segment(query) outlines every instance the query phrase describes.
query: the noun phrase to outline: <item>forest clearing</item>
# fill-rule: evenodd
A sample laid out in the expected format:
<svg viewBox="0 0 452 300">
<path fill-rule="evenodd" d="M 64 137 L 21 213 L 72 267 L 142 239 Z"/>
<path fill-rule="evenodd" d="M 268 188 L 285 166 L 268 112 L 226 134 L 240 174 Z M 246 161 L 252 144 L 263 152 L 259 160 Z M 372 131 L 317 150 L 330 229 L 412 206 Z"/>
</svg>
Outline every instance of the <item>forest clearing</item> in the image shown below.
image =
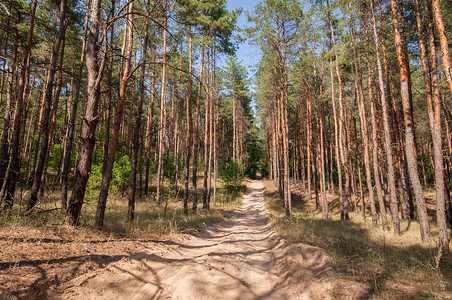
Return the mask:
<svg viewBox="0 0 452 300">
<path fill-rule="evenodd" d="M 452 2 L 447 0 L 251 0 L 0 0 L 0 299 L 160 298 L 181 299 L 281 299 L 452 298 L 452 266 L 451 243 L 452 217 L 452 69 L 449 58 L 452 36 Z"/>
</svg>

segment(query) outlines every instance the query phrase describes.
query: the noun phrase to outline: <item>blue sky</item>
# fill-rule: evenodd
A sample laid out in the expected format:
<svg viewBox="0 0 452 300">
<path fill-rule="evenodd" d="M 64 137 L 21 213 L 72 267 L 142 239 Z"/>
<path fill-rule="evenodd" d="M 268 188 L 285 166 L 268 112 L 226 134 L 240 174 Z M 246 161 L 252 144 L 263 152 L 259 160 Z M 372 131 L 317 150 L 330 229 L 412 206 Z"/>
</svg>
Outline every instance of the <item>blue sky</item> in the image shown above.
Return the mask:
<svg viewBox="0 0 452 300">
<path fill-rule="evenodd" d="M 239 44 L 236 54 L 239 60 L 243 60 L 243 65 L 247 67 L 249 72 L 250 77 L 252 74 L 251 69 L 254 65 L 258 63 L 260 59 L 260 51 L 259 47 L 251 45 L 246 42 Z M 238 26 L 242 28 L 248 26 L 247 17 L 247 11 L 252 12 L 256 4 L 260 2 L 259 0 L 227 0 L 226 6 L 230 11 L 240 7 L 244 10 L 238 19 Z"/>
<path fill-rule="evenodd" d="M 239 44 L 236 53 L 237 57 L 247 69 L 249 78 L 252 79 L 254 78 L 254 74 L 253 70 L 255 65 L 259 63 L 261 55 L 259 46 L 251 45 L 245 41 L 245 42 Z M 251 13 L 254 9 L 255 5 L 261 1 L 259 0 L 227 0 L 226 6 L 228 10 L 232 11 L 233 10 L 240 7 L 243 9 L 242 13 L 239 17 L 237 23 L 239 27 L 243 28 L 249 26 L 247 19 L 247 13 Z M 253 82 L 250 87 L 250 91 L 254 94 L 256 92 Z M 256 111 L 255 98 L 251 104 L 256 116 Z M 221 57 L 219 64 L 220 66 L 223 65 L 224 59 L 227 57 Z"/>
</svg>

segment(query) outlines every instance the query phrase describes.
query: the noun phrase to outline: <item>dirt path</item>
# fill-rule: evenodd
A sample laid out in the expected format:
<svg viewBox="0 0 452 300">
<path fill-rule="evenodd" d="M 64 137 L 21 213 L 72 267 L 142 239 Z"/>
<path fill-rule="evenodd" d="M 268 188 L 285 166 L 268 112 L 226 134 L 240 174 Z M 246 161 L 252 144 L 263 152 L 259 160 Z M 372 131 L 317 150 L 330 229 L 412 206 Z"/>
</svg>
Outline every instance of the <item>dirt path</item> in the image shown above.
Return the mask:
<svg viewBox="0 0 452 300">
<path fill-rule="evenodd" d="M 266 298 L 277 299 L 330 298 L 336 284 L 330 280 L 322 279 L 324 272 L 331 272 L 332 260 L 320 249 L 304 245 L 294 248 L 278 237 L 267 223 L 263 194 L 264 190 L 262 181 L 251 181 L 244 196 L 242 208 L 238 210 L 227 220 L 212 226 L 198 236 L 180 235 L 166 242 L 149 244 L 149 249 L 141 253 L 136 253 L 103 269 L 88 273 L 61 286 L 51 294 L 49 298 L 72 299 L 250 299 Z M 360 289 L 359 295 L 366 294 Z M 355 293 L 346 295 L 354 297 Z"/>
</svg>

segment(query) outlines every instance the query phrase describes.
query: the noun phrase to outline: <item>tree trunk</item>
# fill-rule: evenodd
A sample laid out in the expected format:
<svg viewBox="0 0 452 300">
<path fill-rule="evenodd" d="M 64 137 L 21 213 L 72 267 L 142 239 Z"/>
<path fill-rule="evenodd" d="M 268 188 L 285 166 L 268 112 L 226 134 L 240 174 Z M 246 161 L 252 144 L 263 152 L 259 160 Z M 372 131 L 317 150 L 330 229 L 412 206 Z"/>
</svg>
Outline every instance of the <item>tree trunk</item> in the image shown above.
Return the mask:
<svg viewBox="0 0 452 300">
<path fill-rule="evenodd" d="M 210 147 L 209 134 L 210 125 L 209 127 L 209 112 L 211 113 L 209 109 L 212 100 L 210 96 L 209 90 L 211 89 L 210 84 L 211 86 L 210 77 L 210 72 L 212 71 L 210 68 L 211 65 L 210 60 L 210 48 L 207 49 L 207 59 L 206 82 L 207 90 L 206 94 L 205 105 L 204 142 L 204 171 L 203 194 L 203 209 L 209 209 L 208 199 L 208 195 L 209 165 L 208 167 L 209 159 L 209 151 Z"/>
<path fill-rule="evenodd" d="M 207 197 L 208 208 L 210 208 L 211 192 L 211 181 L 213 150 L 214 139 L 213 132 L 213 125 L 214 127 L 213 121 L 214 117 L 213 116 L 214 113 L 213 108 L 214 98 L 213 94 L 215 85 L 214 83 L 215 61 L 215 45 L 213 41 L 211 53 L 211 57 L 210 62 L 211 65 L 210 70 L 211 68 L 210 77 L 211 75 L 210 83 L 210 87 L 209 116 L 209 148 L 208 171 L 208 183 L 207 190 L 208 188 Z"/>
<path fill-rule="evenodd" d="M 330 60 L 330 74 L 331 82 L 332 104 L 334 123 L 334 139 L 335 145 L 334 145 L 336 165 L 337 169 L 338 181 L 339 196 L 339 200 L 341 207 L 341 220 L 344 216 L 343 211 L 344 202 L 342 182 L 342 175 L 340 155 L 339 144 L 339 129 L 337 117 L 336 106 L 336 101 L 334 95 L 335 92 L 334 87 L 334 83 L 333 66 L 331 58 Z"/>
<path fill-rule="evenodd" d="M 13 101 L 13 81 L 15 76 L 15 72 L 17 65 L 18 55 L 18 51 L 19 35 L 17 27 L 15 27 L 15 33 L 14 46 L 12 56 L 12 61 L 8 69 L 7 74 L 6 100 L 4 120 L 1 141 L 0 162 L 0 188 L 2 187 L 5 180 L 5 176 L 7 171 L 9 160 L 10 142 L 10 130 L 11 116 Z M 20 15 L 18 15 L 18 24 L 20 21 Z M 2 90 L 0 90 L 1 95 L 3 95 Z M 9 17 L 8 19 L 8 26 L 9 24 Z M 0 198 L 4 196 L 0 195 Z M 5 52 L 6 55 L 6 49 Z"/>
<path fill-rule="evenodd" d="M 20 170 L 20 133 L 23 110 L 25 85 L 27 81 L 27 72 L 31 50 L 37 4 L 37 0 L 33 0 L 31 4 L 30 11 L 29 26 L 23 56 L 23 62 L 21 72 L 19 79 L 17 96 L 14 117 L 12 131 L 10 162 L 8 172 L 10 176 L 5 176 L 5 187 L 6 191 L 5 204 L 5 208 L 12 208 L 14 201 L 14 196 L 17 180 Z"/>
<path fill-rule="evenodd" d="M 91 4 L 91 12 L 89 30 L 87 42 L 86 56 L 87 78 L 87 89 L 86 91 L 87 97 L 85 110 L 82 124 L 81 143 L 80 147 L 79 162 L 76 170 L 73 190 L 68 205 L 68 213 L 71 219 L 72 225 L 78 225 L 80 214 L 91 169 L 93 155 L 93 151 L 95 144 L 95 133 L 98 120 L 98 105 L 100 97 L 100 84 L 102 77 L 104 62 L 99 66 L 98 61 L 98 53 L 100 49 L 99 41 L 100 13 L 101 4 L 102 0 L 93 0 Z"/>
<path fill-rule="evenodd" d="M 328 17 L 330 28 L 331 36 L 331 40 L 333 45 L 335 57 L 335 66 L 336 74 L 338 81 L 338 85 L 339 95 L 338 99 L 339 107 L 339 130 L 338 128 L 339 138 L 337 147 L 339 147 L 340 159 L 344 168 L 345 180 L 345 190 L 340 197 L 341 201 L 341 219 L 349 220 L 348 212 L 349 208 L 350 184 L 350 176 L 351 171 L 349 168 L 348 148 L 346 143 L 347 137 L 346 129 L 344 128 L 345 116 L 343 101 L 342 81 L 339 69 L 338 56 L 336 46 L 334 30 L 330 12 L 328 10 Z M 329 0 L 327 0 L 327 6 L 329 9 Z M 341 172 L 340 168 L 337 173 Z M 342 188 L 340 185 L 340 191 Z"/>
<path fill-rule="evenodd" d="M 185 146 L 186 150 L 185 166 L 184 183 L 184 214 L 188 216 L 188 209 L 189 187 L 189 179 L 190 165 L 192 138 L 192 126 L 193 122 L 192 117 L 191 96 L 192 90 L 192 43 L 191 28 L 190 26 L 189 35 L 189 72 L 188 81 L 189 85 L 188 90 L 186 96 L 186 131 L 187 129 L 186 136 Z"/>
<path fill-rule="evenodd" d="M 199 112 L 200 108 L 201 96 L 203 84 L 202 85 L 203 75 L 204 57 L 205 51 L 203 44 L 200 64 L 199 83 L 196 104 L 195 115 L 195 119 L 193 131 L 194 131 L 193 142 L 193 166 L 192 181 L 193 185 L 192 189 L 193 199 L 193 205 L 192 209 L 195 213 L 197 210 L 198 201 L 197 188 L 197 174 L 198 154 L 199 132 Z"/>
<path fill-rule="evenodd" d="M 408 171 L 413 188 L 416 200 L 419 223 L 420 223 L 421 237 L 422 241 L 428 241 L 430 238 L 430 233 L 427 212 L 425 205 L 425 200 L 421 184 L 419 178 L 418 168 L 415 150 L 414 129 L 414 125 L 412 117 L 411 94 L 409 88 L 409 82 L 407 64 L 406 58 L 403 49 L 399 28 L 397 13 L 397 4 L 395 0 L 391 0 L 392 20 L 394 37 L 400 74 L 401 86 L 401 92 L 404 111 L 405 127 L 405 148 L 408 166 Z"/>
<path fill-rule="evenodd" d="M 140 142 L 141 118 L 142 112 L 145 87 L 146 60 L 147 56 L 148 35 L 149 27 L 150 0 L 148 0 L 146 8 L 145 31 L 142 53 L 141 69 L 139 87 L 139 99 L 137 105 L 135 118 L 135 126 L 133 136 L 132 146 L 131 169 L 129 184 L 128 206 L 127 221 L 130 222 L 134 219 L 135 204 L 136 186 L 136 181 L 137 165 Z"/>
<path fill-rule="evenodd" d="M 436 50 L 434 33 L 432 25 L 433 21 L 431 17 L 431 8 L 429 3 L 427 4 L 429 12 L 429 23 L 428 21 L 431 62 L 431 68 L 433 92 L 433 98 L 432 100 L 428 63 L 426 47 L 424 43 L 422 20 L 419 5 L 419 0 L 413 0 L 417 21 L 419 42 L 421 53 L 424 81 L 427 94 L 427 101 L 431 131 L 433 143 L 435 178 L 435 183 L 437 210 L 437 219 L 439 238 L 440 243 L 444 251 L 449 251 L 449 240 L 447 228 L 446 205 L 449 201 L 449 193 L 447 189 L 447 184 L 445 180 L 443 156 L 442 151 L 441 105 L 438 75 L 438 66 L 436 54 Z M 440 16 L 439 5 L 434 12 L 438 23 Z M 438 5 L 437 1 L 433 1 L 434 5 Z M 444 52 L 443 54 L 443 65 L 444 63 Z M 446 66 L 444 65 L 446 73 L 447 71 Z"/>
<path fill-rule="evenodd" d="M 360 71 L 360 67 L 358 64 L 355 69 L 358 73 L 358 88 L 359 92 L 358 103 L 358 107 L 360 119 L 362 140 L 364 145 L 364 163 L 366 175 L 366 185 L 368 190 L 369 196 L 369 200 L 371 209 L 372 225 L 377 228 L 377 214 L 375 204 L 375 196 L 372 183 L 372 178 L 370 162 L 369 143 L 368 125 L 367 120 L 365 108 L 364 97 L 362 85 L 362 80 Z M 372 70 L 368 67 L 368 77 L 369 100 L 372 101 Z M 366 40 L 366 57 L 369 63 L 369 52 L 368 50 L 370 41 L 369 37 L 368 28 L 366 20 L 365 26 Z"/>
<path fill-rule="evenodd" d="M 376 50 L 377 64 L 378 74 L 380 93 L 380 101 L 382 106 L 383 114 L 384 137 L 386 154 L 388 174 L 388 181 L 390 197 L 390 204 L 393 222 L 394 230 L 395 234 L 400 234 L 400 223 L 398 209 L 398 205 L 395 181 L 394 167 L 392 149 L 392 144 L 391 139 L 387 104 L 386 99 L 385 85 L 383 76 L 383 72 L 380 54 L 380 45 L 379 38 L 377 33 L 375 17 L 373 6 L 373 0 L 371 0 L 371 11 L 373 27 L 374 39 Z"/>
<path fill-rule="evenodd" d="M 320 77 L 320 81 L 317 85 L 319 86 L 319 90 L 317 99 L 316 104 L 316 111 L 317 117 L 319 124 L 319 132 L 318 143 L 319 153 L 318 153 L 320 168 L 320 175 L 321 193 L 322 213 L 324 218 L 328 219 L 329 208 L 328 205 L 326 193 L 326 178 L 325 174 L 326 170 L 325 158 L 326 154 L 324 138 L 324 119 L 322 107 L 323 87 L 322 83 L 324 75 L 324 62 L 323 57 L 321 63 Z M 315 54 L 315 46 L 313 46 L 314 66 L 314 73 L 316 73 Z M 325 51 L 325 36 L 324 34 L 323 38 L 322 57 Z M 296 170 L 298 174 L 298 171 L 298 164 Z M 298 162 L 298 158 L 295 160 Z"/>
<path fill-rule="evenodd" d="M 163 31 L 163 56 L 162 77 L 161 90 L 160 113 L 160 124 L 158 130 L 159 134 L 158 139 L 158 158 L 157 181 L 157 185 L 156 200 L 158 206 L 161 202 L 161 185 L 163 169 L 163 158 L 165 154 L 164 140 L 166 137 L 166 59 L 167 27 L 167 21 L 166 10 L 165 12 L 165 19 Z"/>
<path fill-rule="evenodd" d="M 62 43 L 65 36 L 66 26 L 65 22 L 66 6 L 66 1 L 62 0 L 60 3 L 59 20 L 60 20 L 59 27 L 59 33 L 54 45 L 52 52 L 48 80 L 45 93 L 44 110 L 44 114 L 41 126 L 42 139 L 40 150 L 40 155 L 38 165 L 34 175 L 33 184 L 31 190 L 31 195 L 27 204 L 27 212 L 34 208 L 38 198 L 38 194 L 41 187 L 41 181 L 45 167 L 46 159 L 49 146 L 50 134 L 51 134 L 50 127 L 51 122 L 50 118 L 52 107 L 52 97 L 59 52 L 61 43 Z"/>
<path fill-rule="evenodd" d="M 153 126 L 154 104 L 155 104 L 154 97 L 155 91 L 156 69 L 155 67 L 156 63 L 156 50 L 154 47 L 153 52 L 152 73 L 150 77 L 150 85 L 151 83 L 150 92 L 150 97 L 148 107 L 147 119 L 146 132 L 146 155 L 145 178 L 145 195 L 148 195 L 149 181 L 150 161 L 152 157 L 152 150 L 153 130 Z"/>
<path fill-rule="evenodd" d="M 381 181 L 380 171 L 378 163 L 379 162 L 378 153 L 378 130 L 376 116 L 376 105 L 373 93 L 369 90 L 369 94 L 371 105 L 371 110 L 372 132 L 372 139 L 373 143 L 372 148 L 372 154 L 374 174 L 374 178 L 376 186 L 377 192 L 377 197 L 379 204 L 379 208 L 382 222 L 382 226 L 383 230 L 388 230 L 387 223 L 386 211 L 383 196 Z M 371 86 L 371 82 L 372 78 L 370 76 L 368 79 L 369 83 L 369 87 Z M 368 60 L 368 68 L 370 68 L 370 63 Z"/>
<path fill-rule="evenodd" d="M 75 94 L 72 105 L 70 118 L 66 133 L 67 139 L 65 144 L 60 182 L 62 187 L 62 200 L 61 207 L 63 211 L 66 211 L 67 206 L 67 202 L 68 178 L 70 167 L 70 163 L 73 145 L 77 112 L 78 105 L 80 96 L 80 92 L 83 70 L 85 57 L 87 34 L 88 26 L 89 6 L 89 2 L 88 0 L 86 9 L 85 18 L 84 32 L 81 53 L 80 64 L 77 78 L 76 83 Z"/>
<path fill-rule="evenodd" d="M 131 60 L 133 47 L 133 11 L 134 1 L 131 1 L 128 6 L 128 12 L 126 26 L 128 26 L 127 39 L 127 50 L 123 75 L 120 83 L 119 98 L 116 108 L 110 147 L 108 153 L 108 159 L 105 171 L 102 177 L 101 189 L 98 202 L 95 220 L 95 226 L 99 228 L 103 227 L 104 216 L 110 183 L 111 181 L 119 135 L 120 129 L 124 111 L 124 105 L 126 98 L 127 81 L 128 82 L 131 64 Z"/>
<path fill-rule="evenodd" d="M 282 35 L 280 47 L 279 52 L 282 54 L 280 58 L 281 80 L 282 85 L 281 94 L 281 98 L 280 109 L 281 113 L 282 151 L 283 169 L 284 173 L 283 182 L 284 189 L 283 190 L 284 196 L 284 200 L 286 216 L 290 217 L 292 213 L 291 193 L 290 188 L 290 175 L 289 152 L 289 145 L 288 112 L 287 108 L 288 104 L 288 77 L 286 51 L 286 47 L 285 40 L 286 42 L 284 27 L 282 27 Z M 279 32 L 279 25 L 278 30 Z"/>
<path fill-rule="evenodd" d="M 58 80 L 58 84 L 56 88 L 56 92 L 54 94 L 54 98 L 55 98 L 51 112 L 49 128 L 49 134 L 48 147 L 47 152 L 45 157 L 44 168 L 41 177 L 41 182 L 39 192 L 40 197 L 43 197 L 46 183 L 47 174 L 48 162 L 53 141 L 54 137 L 54 133 L 56 125 L 56 121 L 58 108 L 58 104 L 60 99 L 61 94 L 63 85 L 63 71 L 64 53 L 66 41 L 67 40 L 63 39 L 63 43 L 61 47 L 60 62 Z M 57 172 L 57 179 L 59 176 L 59 169 Z M 27 112 L 25 115 L 25 120 L 26 118 Z"/>
<path fill-rule="evenodd" d="M 442 61 L 446 79 L 450 90 L 452 93 L 452 70 L 450 62 L 448 45 L 448 41 L 444 24 L 440 7 L 439 0 L 432 0 L 431 5 L 433 9 L 434 18 L 436 22 L 436 28 L 438 32 L 440 38 L 440 42 L 442 55 Z"/>
<path fill-rule="evenodd" d="M 112 110 L 113 94 L 113 77 L 114 59 L 114 55 L 110 55 L 109 63 L 107 83 L 109 87 L 107 93 L 108 102 L 106 112 L 103 113 L 107 115 L 104 117 L 105 125 L 105 138 L 103 142 L 103 155 L 102 176 L 105 172 L 108 159 L 108 154 L 110 141 L 111 119 Z M 115 30 L 114 22 L 110 29 L 110 50 L 113 51 L 114 44 Z M 114 16 L 115 12 L 116 1 L 114 0 L 111 3 L 111 14 Z M 121 57 L 119 66 L 122 67 L 123 52 L 121 52 Z M 120 76 L 121 72 L 119 69 L 118 76 Z M 127 32 L 124 32 L 124 36 L 126 36 Z M 124 37 L 124 41 L 126 40 Z"/>
<path fill-rule="evenodd" d="M 214 177 L 213 198 L 213 205 L 215 208 L 216 204 L 216 197 L 218 169 L 218 161 L 217 146 L 218 142 L 217 135 L 217 130 L 219 117 L 218 100 L 219 100 L 217 96 L 215 96 L 214 106 L 214 110 L 213 131 L 213 153 L 214 173 Z M 214 53 L 214 58 L 215 56 L 215 51 Z"/>
</svg>

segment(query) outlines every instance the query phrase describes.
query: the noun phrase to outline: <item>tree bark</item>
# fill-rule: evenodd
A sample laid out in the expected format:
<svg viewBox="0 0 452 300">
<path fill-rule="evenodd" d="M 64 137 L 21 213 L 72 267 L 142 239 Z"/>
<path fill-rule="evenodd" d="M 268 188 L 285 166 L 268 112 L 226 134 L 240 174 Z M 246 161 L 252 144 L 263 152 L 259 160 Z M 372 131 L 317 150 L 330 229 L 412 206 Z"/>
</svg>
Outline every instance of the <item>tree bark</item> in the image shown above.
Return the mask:
<svg viewBox="0 0 452 300">
<path fill-rule="evenodd" d="M 377 214 L 375 204 L 375 196 L 372 183 L 372 178 L 370 162 L 369 143 L 368 125 L 367 120 L 365 107 L 363 90 L 362 85 L 362 79 L 359 65 L 356 65 L 356 69 L 358 78 L 358 88 L 359 92 L 358 101 L 358 107 L 361 126 L 361 131 L 362 139 L 364 146 L 364 163 L 366 175 L 366 185 L 368 190 L 369 196 L 369 200 L 371 209 L 372 225 L 377 228 Z M 365 20 L 366 46 L 366 56 L 369 62 L 369 52 L 368 50 L 370 41 L 369 36 L 367 23 L 367 19 Z M 372 98 L 372 83 L 371 79 L 372 75 L 372 72 L 370 68 L 368 68 L 369 86 L 368 85 L 369 93 L 369 97 Z M 372 101 L 371 99 L 368 100 Z"/>
<path fill-rule="evenodd" d="M 48 164 L 50 154 L 52 145 L 54 138 L 54 133 L 56 125 L 57 117 L 58 106 L 60 99 L 61 94 L 63 85 L 63 72 L 64 54 L 66 42 L 66 39 L 63 39 L 63 43 L 61 47 L 60 61 L 59 65 L 58 84 L 54 93 L 53 99 L 55 99 L 52 107 L 51 112 L 49 128 L 49 132 L 48 149 L 45 158 L 44 168 L 41 177 L 41 182 L 39 192 L 40 197 L 43 197 L 46 184 Z M 57 179 L 59 175 L 60 167 L 57 172 Z M 24 118 L 27 119 L 27 111 Z"/>
<path fill-rule="evenodd" d="M 334 146 L 336 165 L 338 178 L 339 200 L 341 207 L 341 220 L 344 216 L 343 211 L 344 199 L 342 183 L 342 175 L 340 154 L 339 143 L 339 130 L 337 114 L 336 109 L 336 101 L 334 95 L 335 92 L 334 85 L 333 64 L 330 58 L 330 71 L 332 100 L 332 104 L 334 123 Z"/>
<path fill-rule="evenodd" d="M 161 89 L 160 112 L 160 122 L 158 130 L 159 133 L 158 138 L 158 155 L 157 178 L 157 185 L 156 200 L 158 206 L 161 202 L 161 185 L 163 169 L 163 159 L 165 152 L 164 141 L 166 137 L 166 59 L 167 27 L 166 29 L 167 20 L 166 11 L 165 14 L 165 21 L 163 31 L 163 54 L 162 77 Z"/>
<path fill-rule="evenodd" d="M 192 209 L 195 213 L 197 210 L 198 201 L 197 188 L 197 174 L 198 154 L 199 132 L 199 112 L 200 108 L 201 96 L 203 84 L 203 70 L 205 54 L 205 48 L 203 44 L 201 52 L 202 51 L 200 64 L 199 81 L 196 104 L 195 115 L 195 120 L 193 130 L 194 134 L 193 139 L 193 161 L 192 182 L 193 186 L 192 189 L 193 201 L 193 205 Z"/>
<path fill-rule="evenodd" d="M 418 29 L 419 44 L 421 52 L 423 74 L 426 91 L 428 111 L 429 115 L 430 125 L 433 143 L 434 160 L 435 180 L 436 199 L 437 207 L 437 220 L 440 245 L 445 251 L 449 252 L 449 240 L 447 228 L 446 208 L 446 204 L 449 200 L 449 193 L 447 190 L 447 184 L 445 179 L 442 149 L 441 107 L 438 74 L 438 66 L 436 52 L 435 40 L 431 15 L 431 8 L 429 3 L 427 4 L 429 12 L 429 20 L 428 24 L 431 62 L 431 78 L 432 86 L 430 85 L 427 51 L 424 41 L 422 21 L 419 4 L 419 0 L 413 0 Z M 433 100 L 432 97 L 432 88 L 433 86 Z M 443 54 L 443 65 L 444 63 L 444 52 Z M 440 13 L 435 11 L 435 15 Z"/>
<path fill-rule="evenodd" d="M 156 68 L 156 50 L 154 47 L 153 52 L 152 73 L 150 77 L 150 85 L 151 83 L 150 92 L 150 97 L 148 107 L 147 119 L 146 132 L 146 153 L 145 176 L 145 189 L 144 194 L 148 195 L 149 181 L 150 161 L 152 157 L 152 149 L 153 131 L 153 127 L 155 96 L 154 98 L 155 92 Z"/>
<path fill-rule="evenodd" d="M 84 32 L 82 45 L 81 52 L 80 64 L 77 77 L 74 98 L 72 103 L 71 112 L 69 123 L 66 134 L 67 138 L 65 145 L 64 153 L 63 158 L 63 162 L 60 181 L 62 188 L 62 200 L 61 207 L 64 212 L 67 207 L 67 202 L 68 178 L 70 167 L 70 163 L 73 145 L 77 112 L 80 95 L 80 91 L 83 71 L 85 56 L 88 25 L 89 9 L 89 2 L 88 0 L 86 9 L 85 18 Z"/>
<path fill-rule="evenodd" d="M 350 184 L 350 179 L 351 171 L 349 167 L 349 158 L 347 142 L 347 134 L 344 123 L 345 121 L 345 115 L 343 101 L 342 80 L 341 75 L 339 69 L 338 60 L 338 56 L 336 48 L 335 36 L 334 31 L 332 20 L 330 12 L 328 11 L 328 17 L 330 29 L 332 45 L 333 45 L 335 58 L 335 66 L 336 74 L 338 81 L 338 87 L 339 95 L 338 99 L 339 107 L 339 126 L 338 130 L 339 138 L 338 143 L 340 159 L 344 168 L 345 182 L 345 190 L 340 198 L 341 200 L 341 219 L 349 220 L 348 212 L 349 208 Z M 327 0 L 327 6 L 329 10 L 330 7 L 329 0 Z M 338 173 L 341 171 L 339 168 Z M 340 186 L 340 191 L 342 188 Z"/>
<path fill-rule="evenodd" d="M 206 84 L 207 88 L 205 102 L 205 109 L 204 132 L 204 171 L 203 194 L 203 209 L 209 209 L 208 197 L 208 193 L 209 167 L 209 156 L 210 150 L 209 152 L 210 147 L 209 132 L 210 132 L 209 119 L 211 112 L 209 109 L 212 100 L 210 96 L 211 83 L 210 80 L 211 65 L 210 60 L 210 48 L 207 49 L 207 61 L 206 80 Z"/>
<path fill-rule="evenodd" d="M 27 204 L 27 212 L 34 208 L 38 198 L 38 194 L 41 187 L 43 173 L 45 168 L 47 153 L 49 150 L 49 143 L 51 131 L 50 129 L 51 121 L 50 119 L 52 107 L 52 100 L 53 90 L 60 46 L 65 36 L 66 26 L 65 22 L 66 8 L 66 1 L 62 0 L 60 3 L 59 14 L 59 33 L 54 45 L 52 52 L 48 80 L 45 93 L 44 110 L 44 114 L 41 126 L 42 137 L 43 139 L 41 143 L 39 161 L 34 176 L 33 184 L 31 190 L 31 195 Z"/>
<path fill-rule="evenodd" d="M 377 33 L 375 17 L 373 6 L 373 0 L 371 0 L 371 10 L 373 29 L 374 39 L 376 50 L 377 64 L 378 74 L 380 93 L 380 101 L 382 106 L 383 114 L 384 137 L 386 154 L 388 174 L 388 181 L 390 197 L 390 204 L 393 222 L 394 230 L 395 234 L 400 234 L 400 224 L 398 208 L 397 194 L 396 190 L 394 168 L 392 148 L 392 144 L 391 139 L 387 103 L 386 98 L 385 85 L 383 76 L 383 72 L 380 54 L 380 45 L 379 38 Z"/>
<path fill-rule="evenodd" d="M 5 181 L 5 179 L 7 170 L 10 157 L 10 130 L 11 116 L 13 101 L 13 83 L 15 75 L 15 71 L 17 66 L 18 54 L 19 33 L 16 25 L 15 30 L 15 36 L 12 56 L 12 60 L 8 69 L 7 74 L 6 100 L 4 120 L 2 134 L 1 142 L 0 161 L 0 189 Z M 20 20 L 20 14 L 18 14 L 17 21 L 19 24 Z M 1 95 L 3 95 L 2 90 L 0 90 Z M 9 24 L 9 17 L 8 19 L 8 26 Z M 0 195 L 0 198 L 4 196 Z M 5 52 L 6 55 L 6 49 Z"/>
<path fill-rule="evenodd" d="M 23 62 L 21 72 L 19 79 L 16 103 L 12 131 L 10 164 L 7 172 L 9 173 L 5 183 L 6 194 L 5 201 L 5 208 L 12 208 L 14 201 L 14 196 L 17 180 L 20 170 L 20 133 L 23 110 L 25 85 L 27 81 L 28 72 L 27 72 L 31 50 L 37 4 L 37 0 L 33 0 L 31 4 L 30 13 L 29 24 L 23 57 Z"/>
<path fill-rule="evenodd" d="M 135 118 L 135 126 L 133 136 L 132 146 L 131 169 L 129 184 L 128 206 L 127 221 L 130 222 L 134 219 L 135 205 L 136 185 L 136 181 L 137 165 L 140 142 L 141 118 L 142 113 L 143 109 L 143 103 L 145 87 L 146 60 L 147 56 L 148 35 L 149 27 L 150 0 L 148 0 L 146 8 L 145 31 L 142 54 L 141 69 L 139 87 L 139 99 L 137 105 Z"/>
<path fill-rule="evenodd" d="M 87 43 L 86 56 L 87 78 L 87 97 L 84 115 L 82 123 L 81 146 L 79 157 L 79 162 L 76 170 L 73 188 L 67 211 L 73 225 L 78 225 L 80 214 L 91 169 L 92 160 L 95 143 L 95 133 L 98 120 L 98 105 L 100 97 L 100 86 L 103 70 L 103 65 L 99 66 L 98 61 L 98 53 L 100 49 L 99 41 L 100 13 L 101 4 L 102 0 L 93 0 L 91 4 L 91 10 L 90 23 Z"/>
<path fill-rule="evenodd" d="M 323 57 L 321 63 L 320 78 L 320 82 L 317 84 L 317 80 L 315 81 L 319 88 L 318 96 L 316 103 L 316 111 L 317 117 L 319 124 L 319 132 L 318 143 L 319 153 L 318 153 L 320 168 L 321 197 L 322 209 L 323 218 L 328 219 L 329 209 L 327 200 L 326 189 L 326 178 L 325 174 L 326 170 L 325 158 L 326 154 L 324 136 L 324 119 L 322 107 L 323 88 L 324 66 L 324 62 Z M 316 74 L 315 51 L 315 46 L 313 46 L 314 66 L 314 70 L 315 78 L 317 78 Z M 323 37 L 322 58 L 325 51 L 325 34 Z M 298 163 L 296 169 L 298 174 Z M 298 156 L 296 160 L 298 162 Z M 296 146 L 295 152 L 297 148 Z"/>
<path fill-rule="evenodd" d="M 452 70 L 450 62 L 449 52 L 448 45 L 448 41 L 444 24 L 440 7 L 439 0 L 431 0 L 431 5 L 433 9 L 433 12 L 436 23 L 436 28 L 438 32 L 440 39 L 440 43 L 442 55 L 442 61 L 446 79 L 448 84 L 449 89 L 452 93 Z"/>
<path fill-rule="evenodd" d="M 185 143 L 186 149 L 185 168 L 184 181 L 184 214 L 188 216 L 188 209 L 189 187 L 189 181 L 190 165 L 192 139 L 192 128 L 193 124 L 192 115 L 192 106 L 191 102 L 192 86 L 192 45 L 191 26 L 189 32 L 189 68 L 188 85 L 189 83 L 188 90 L 186 96 L 186 132 L 186 139 Z"/>
<path fill-rule="evenodd" d="M 311 96 L 311 95 L 308 84 L 305 81 L 305 85 L 307 93 L 306 109 L 307 127 L 306 125 L 307 135 L 306 147 L 307 157 L 307 189 L 308 201 L 310 202 L 312 198 L 312 191 L 311 182 L 312 170 L 311 172 L 312 167 L 311 163 L 312 161 L 311 157 L 312 153 L 311 149 L 312 139 L 312 127 L 311 129 L 312 118 L 311 107 L 312 109 L 311 101 L 312 103 Z M 316 209 L 318 209 L 318 203 L 316 203 Z"/>
<path fill-rule="evenodd" d="M 430 233 L 427 212 L 425 205 L 425 199 L 419 177 L 417 161 L 415 150 L 414 129 L 414 125 L 412 117 L 411 94 L 409 88 L 409 82 L 407 65 L 407 61 L 403 49 L 402 42 L 399 30 L 397 7 L 397 4 L 395 0 L 391 0 L 392 19 L 394 38 L 396 48 L 398 64 L 400 72 L 401 88 L 401 92 L 404 111 L 405 129 L 405 148 L 408 166 L 408 171 L 415 196 L 417 207 L 418 219 L 420 224 L 421 238 L 424 241 L 428 241 L 430 237 Z"/>
<path fill-rule="evenodd" d="M 127 82 L 128 82 L 131 65 L 131 61 L 133 46 L 133 11 L 134 1 L 131 1 L 128 6 L 126 27 L 128 25 L 127 36 L 127 50 L 124 68 L 119 91 L 119 99 L 116 108 L 110 147 L 108 153 L 108 159 L 105 171 L 102 177 L 101 189 L 98 202 L 95 220 L 95 226 L 99 228 L 103 227 L 104 216 L 110 183 L 111 181 L 119 135 L 122 120 L 124 112 L 124 105 L 126 98 Z"/>
</svg>

